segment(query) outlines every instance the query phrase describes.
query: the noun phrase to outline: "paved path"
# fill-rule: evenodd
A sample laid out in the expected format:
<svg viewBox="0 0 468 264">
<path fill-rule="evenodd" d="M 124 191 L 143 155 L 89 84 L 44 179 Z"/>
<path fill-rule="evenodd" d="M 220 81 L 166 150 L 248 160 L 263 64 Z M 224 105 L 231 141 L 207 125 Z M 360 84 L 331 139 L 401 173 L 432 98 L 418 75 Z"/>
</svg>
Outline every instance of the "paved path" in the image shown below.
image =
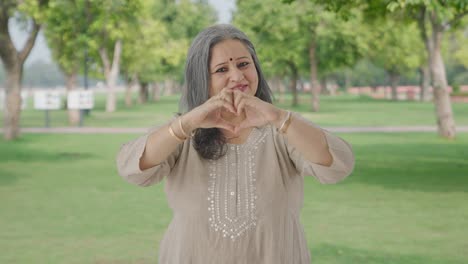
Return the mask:
<svg viewBox="0 0 468 264">
<path fill-rule="evenodd" d="M 91 127 L 65 127 L 43 128 L 37 127 L 39 128 L 22 128 L 21 133 L 51 133 L 68 134 L 72 133 L 85 134 L 127 134 L 129 133 L 142 134 L 148 131 L 148 128 L 113 128 Z M 434 126 L 396 126 L 374 127 L 361 126 L 363 127 L 322 127 L 332 132 L 352 133 L 369 132 L 385 132 L 389 133 L 396 132 L 436 132 L 437 128 Z M 456 130 L 458 132 L 468 132 L 468 126 L 458 126 Z M 0 132 L 4 131 L 0 127 Z"/>
</svg>

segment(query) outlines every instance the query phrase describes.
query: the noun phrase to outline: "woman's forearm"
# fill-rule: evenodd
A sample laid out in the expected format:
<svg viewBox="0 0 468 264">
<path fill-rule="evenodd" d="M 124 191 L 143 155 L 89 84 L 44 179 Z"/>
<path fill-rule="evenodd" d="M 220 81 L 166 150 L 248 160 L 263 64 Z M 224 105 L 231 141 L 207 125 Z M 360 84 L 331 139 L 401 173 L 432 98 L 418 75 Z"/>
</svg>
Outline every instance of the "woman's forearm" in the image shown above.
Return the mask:
<svg viewBox="0 0 468 264">
<path fill-rule="evenodd" d="M 333 158 L 329 150 L 325 134 L 320 128 L 315 126 L 297 114 L 293 113 L 291 118 L 291 122 L 288 128 L 284 134 L 287 139 L 289 144 L 293 146 L 310 162 L 326 166 L 330 166 L 333 162 Z M 279 128 L 287 117 L 287 111 L 283 110 L 280 110 L 281 114 L 279 116 L 278 121 L 273 124 L 278 128 Z"/>
<path fill-rule="evenodd" d="M 154 131 L 148 136 L 144 152 L 143 152 L 139 165 L 141 170 L 145 170 L 152 167 L 158 165 L 168 158 L 168 157 L 177 147 L 182 141 L 176 139 L 177 136 L 182 138 L 182 134 L 179 130 L 181 129 L 175 124 L 179 121 L 176 119 L 161 127 Z M 172 123 L 172 129 L 176 137 L 175 137 L 169 133 L 169 127 Z"/>
</svg>

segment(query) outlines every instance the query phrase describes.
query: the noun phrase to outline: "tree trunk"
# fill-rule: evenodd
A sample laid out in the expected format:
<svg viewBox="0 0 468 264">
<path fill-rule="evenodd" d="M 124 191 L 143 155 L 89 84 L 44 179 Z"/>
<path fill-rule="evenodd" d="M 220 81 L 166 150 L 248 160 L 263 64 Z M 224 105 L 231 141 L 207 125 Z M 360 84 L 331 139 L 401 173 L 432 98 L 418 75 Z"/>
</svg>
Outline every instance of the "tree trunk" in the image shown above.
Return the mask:
<svg viewBox="0 0 468 264">
<path fill-rule="evenodd" d="M 294 63 L 292 62 L 289 63 L 289 64 L 291 71 L 290 85 L 290 89 L 293 95 L 292 106 L 297 106 L 298 104 L 297 86 L 298 72 L 298 71 Z"/>
<path fill-rule="evenodd" d="M 154 82 L 152 85 L 153 95 L 152 97 L 154 102 L 158 102 L 160 99 L 160 86 L 158 82 Z"/>
<path fill-rule="evenodd" d="M 391 97 L 393 101 L 397 101 L 398 99 L 398 91 L 397 91 L 400 78 L 400 75 L 397 73 L 393 71 L 388 71 L 390 83 L 391 89 Z"/>
<path fill-rule="evenodd" d="M 320 79 L 320 92 L 323 94 L 329 94 L 329 91 L 327 87 L 327 81 L 326 77 L 324 77 Z"/>
<path fill-rule="evenodd" d="M 452 111 L 452 107 L 449 94 L 447 90 L 447 84 L 445 68 L 441 52 L 441 44 L 443 35 L 443 31 L 438 29 L 441 28 L 434 23 L 433 24 L 432 36 L 433 46 L 433 52 L 430 56 L 432 60 L 430 65 L 433 83 L 433 88 L 435 108 L 439 135 L 446 138 L 451 139 L 455 138 L 456 133 L 455 129 L 456 129 Z"/>
<path fill-rule="evenodd" d="M 7 10 L 1 10 L 0 15 L 0 57 L 6 73 L 5 102 L 3 125 L 4 133 L 4 138 L 7 140 L 12 140 L 18 138 L 20 133 L 20 128 L 19 126 L 21 110 L 21 88 L 23 65 L 30 52 L 33 47 L 39 31 L 40 25 L 33 20 L 33 27 L 22 49 L 19 52 L 15 47 L 9 34 L 8 24 L 10 12 Z"/>
<path fill-rule="evenodd" d="M 133 77 L 128 78 L 127 76 L 127 82 L 125 93 L 125 106 L 128 107 L 128 108 L 133 106 L 133 88 L 135 84 L 134 81 L 137 75 L 135 74 L 131 76 Z"/>
<path fill-rule="evenodd" d="M 128 109 L 129 108 L 133 106 L 132 91 L 133 84 L 132 82 L 128 82 L 126 86 L 125 95 L 125 105 Z"/>
<path fill-rule="evenodd" d="M 67 94 L 72 91 L 76 89 L 77 79 L 77 71 L 73 71 L 75 72 L 67 73 L 65 74 L 66 82 L 66 86 Z M 68 122 L 70 126 L 78 126 L 80 121 L 80 110 L 78 109 L 69 109 L 67 110 L 68 114 Z"/>
<path fill-rule="evenodd" d="M 120 58 L 122 50 L 122 45 L 121 40 L 117 40 L 114 46 L 114 52 L 112 64 L 108 57 L 107 52 L 105 48 L 100 48 L 99 51 L 101 58 L 103 62 L 105 75 L 106 79 L 107 89 L 106 112 L 115 112 L 116 108 L 116 93 L 115 88 L 119 72 L 120 62 Z"/>
<path fill-rule="evenodd" d="M 319 111 L 319 104 L 320 86 L 317 73 L 317 66 L 318 62 L 316 58 L 316 45 L 315 40 L 312 40 L 309 46 L 309 51 L 310 73 L 311 90 L 312 96 L 312 111 L 317 112 Z"/>
<path fill-rule="evenodd" d="M 165 95 L 168 96 L 172 95 L 173 93 L 174 85 L 174 81 L 172 79 L 168 78 L 169 79 L 166 79 L 164 83 Z"/>
<path fill-rule="evenodd" d="M 271 90 L 273 93 L 277 93 L 279 90 L 279 89 L 278 85 L 276 81 L 276 77 L 272 77 L 274 78 L 267 79 L 269 80 L 267 81 L 269 85 Z"/>
<path fill-rule="evenodd" d="M 149 83 L 147 82 L 142 82 L 140 83 L 139 96 L 139 102 L 140 104 L 144 104 L 148 102 L 149 96 Z"/>
<path fill-rule="evenodd" d="M 6 79 L 5 103 L 6 103 L 4 110 L 4 138 L 7 140 L 12 140 L 18 137 L 20 132 L 19 121 L 20 123 L 21 105 L 21 90 L 22 70 L 22 66 L 18 65 L 10 69 L 6 69 L 7 74 Z"/>
<path fill-rule="evenodd" d="M 432 77 L 433 99 L 435 106 L 436 117 L 439 135 L 443 137 L 451 139 L 455 138 L 456 132 L 455 122 L 453 116 L 452 108 L 447 86 L 445 67 L 442 57 L 441 50 L 441 45 L 444 29 L 439 18 L 435 14 L 433 10 L 430 14 L 425 7 L 422 7 L 418 19 L 418 23 L 422 39 L 425 44 L 427 52 L 431 77 Z M 425 22 L 429 19 L 431 26 L 431 30 L 428 30 Z"/>
<path fill-rule="evenodd" d="M 430 87 L 430 69 L 428 65 L 426 64 L 424 65 L 423 65 L 419 68 L 420 76 L 420 101 L 428 101 L 430 97 L 429 91 Z"/>
<path fill-rule="evenodd" d="M 345 87 L 344 87 L 346 92 L 348 92 L 348 90 L 351 86 L 351 71 L 347 69 L 346 71 L 345 69 L 345 81 L 344 83 Z"/>
<path fill-rule="evenodd" d="M 285 101 L 285 97 L 286 89 L 285 85 L 283 81 L 284 81 L 283 77 L 279 78 L 278 77 L 279 95 L 280 93 L 279 98 L 279 103 L 284 103 Z"/>
</svg>

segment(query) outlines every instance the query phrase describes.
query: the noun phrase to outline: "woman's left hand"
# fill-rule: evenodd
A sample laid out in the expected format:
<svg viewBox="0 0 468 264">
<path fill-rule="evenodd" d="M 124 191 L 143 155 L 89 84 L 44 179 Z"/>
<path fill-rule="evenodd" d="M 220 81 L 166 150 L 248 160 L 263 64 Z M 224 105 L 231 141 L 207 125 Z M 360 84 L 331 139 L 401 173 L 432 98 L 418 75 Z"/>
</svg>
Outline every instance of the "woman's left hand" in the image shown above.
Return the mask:
<svg viewBox="0 0 468 264">
<path fill-rule="evenodd" d="M 235 129 L 235 133 L 238 133 L 240 130 L 251 127 L 257 127 L 265 125 L 270 123 L 278 127 L 281 120 L 283 120 L 287 113 L 287 112 L 279 108 L 252 95 L 247 94 L 237 90 L 233 91 L 233 103 L 238 115 L 245 114 L 245 119 L 238 124 Z"/>
</svg>

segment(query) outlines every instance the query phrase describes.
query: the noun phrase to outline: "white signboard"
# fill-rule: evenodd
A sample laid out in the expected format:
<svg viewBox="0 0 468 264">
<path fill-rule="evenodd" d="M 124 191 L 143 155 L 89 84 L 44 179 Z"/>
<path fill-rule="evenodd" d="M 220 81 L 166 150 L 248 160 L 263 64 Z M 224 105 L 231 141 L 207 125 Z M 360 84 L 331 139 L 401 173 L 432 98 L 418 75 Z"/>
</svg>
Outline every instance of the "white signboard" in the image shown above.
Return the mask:
<svg viewBox="0 0 468 264">
<path fill-rule="evenodd" d="M 21 91 L 21 108 L 22 110 L 26 109 L 27 105 L 28 95 L 27 91 Z"/>
<path fill-rule="evenodd" d="M 5 109 L 6 105 L 6 95 L 4 90 L 0 91 L 0 111 L 2 111 Z M 21 109 L 25 109 L 27 105 L 27 93 L 26 91 L 22 91 L 21 94 L 21 98 L 22 102 L 21 105 Z"/>
<path fill-rule="evenodd" d="M 68 93 L 68 97 L 67 101 L 68 105 L 68 109 L 92 109 L 94 106 L 94 99 L 93 92 L 89 90 L 83 90 L 79 91 L 71 91 Z"/>
<path fill-rule="evenodd" d="M 61 99 L 60 95 L 58 91 L 37 91 L 35 92 L 34 93 L 34 108 L 40 110 L 57 110 L 61 108 Z"/>
</svg>

